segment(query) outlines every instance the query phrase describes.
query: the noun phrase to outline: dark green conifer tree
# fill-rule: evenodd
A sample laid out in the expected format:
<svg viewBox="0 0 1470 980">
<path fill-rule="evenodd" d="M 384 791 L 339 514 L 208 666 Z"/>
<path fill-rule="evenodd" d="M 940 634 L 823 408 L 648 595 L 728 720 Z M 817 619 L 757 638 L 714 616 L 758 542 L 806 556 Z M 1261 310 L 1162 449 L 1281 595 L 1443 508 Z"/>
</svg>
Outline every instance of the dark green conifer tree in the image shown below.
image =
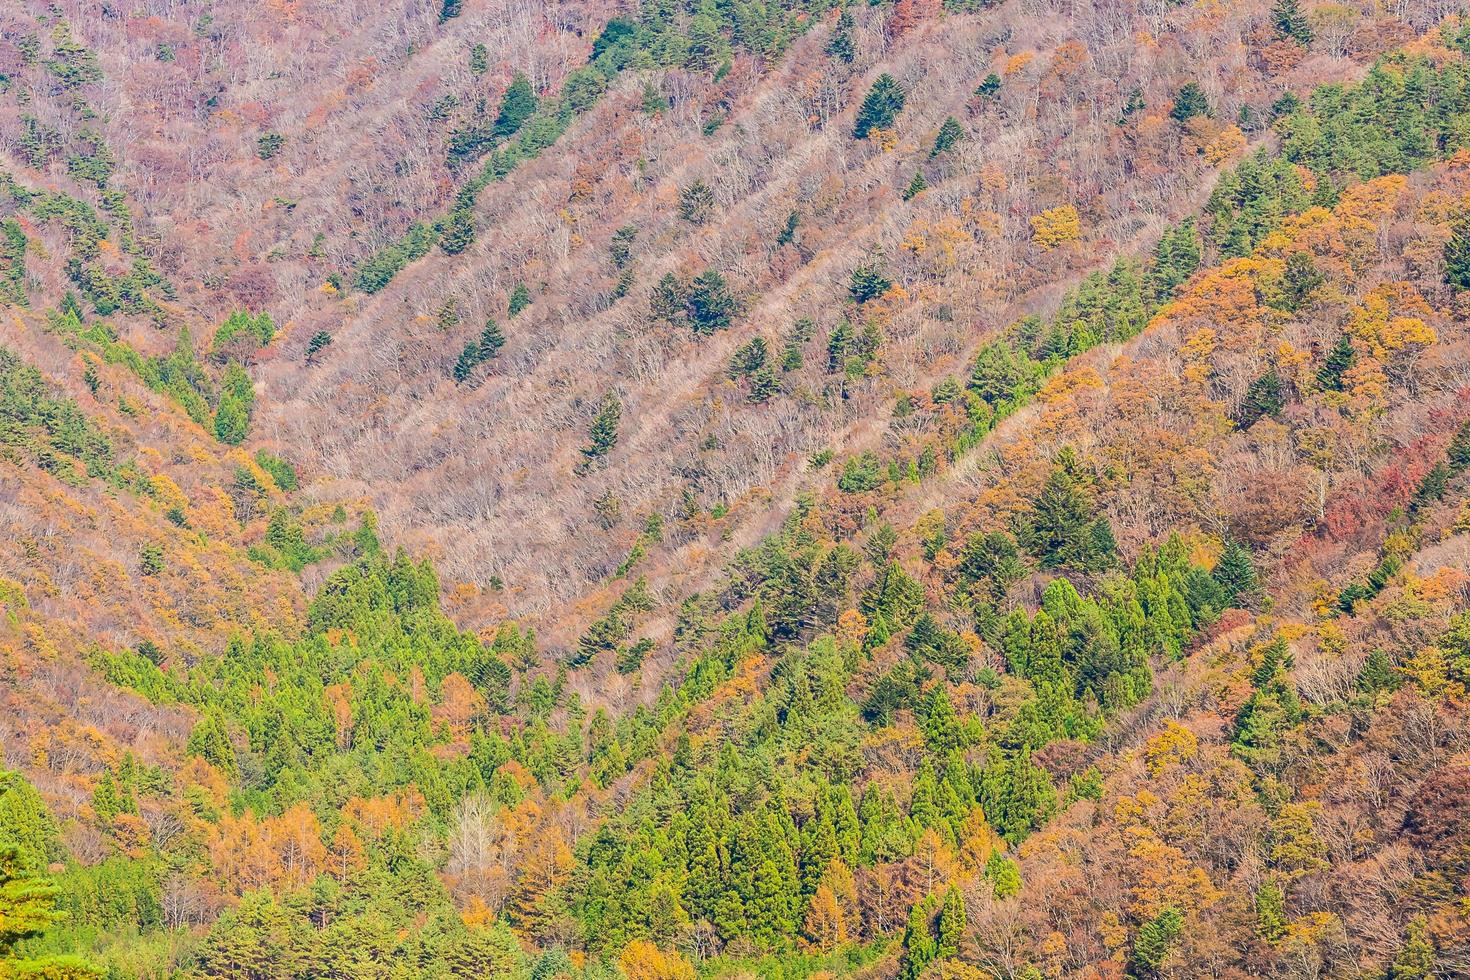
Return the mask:
<svg viewBox="0 0 1470 980">
<path fill-rule="evenodd" d="M 1234 540 L 1230 540 L 1226 545 L 1211 574 L 1224 591 L 1227 600 L 1233 603 L 1249 598 L 1257 589 L 1257 575 L 1250 550 Z"/>
<path fill-rule="evenodd" d="M 689 290 L 685 303 L 685 312 L 691 326 L 696 334 L 708 335 L 728 327 L 739 312 L 739 302 L 730 290 L 725 278 L 715 269 L 709 268 L 695 278 Z"/>
<path fill-rule="evenodd" d="M 528 78 L 522 72 L 516 72 L 502 99 L 498 114 L 492 129 L 492 136 L 497 139 L 504 139 L 516 133 L 534 113 L 538 104 L 538 100 Z"/>
<path fill-rule="evenodd" d="M 440 247 L 447 254 L 453 255 L 462 253 L 474 242 L 476 237 L 471 210 L 467 207 L 457 207 L 452 209 L 444 222 L 443 230 L 439 240 Z"/>
<path fill-rule="evenodd" d="M 1279 418 L 1285 404 L 1280 376 L 1273 367 L 1253 382 L 1247 390 L 1245 397 L 1236 413 L 1236 422 L 1241 429 L 1247 429 L 1262 417 Z"/>
<path fill-rule="evenodd" d="M 1317 374 L 1318 385 L 1324 390 L 1342 391 L 1344 387 L 1344 374 L 1356 364 L 1356 355 L 1351 338 L 1347 333 L 1343 333 L 1332 347 Z"/>
<path fill-rule="evenodd" d="M 910 182 L 905 189 L 902 195 L 905 201 L 912 199 L 929 187 L 921 171 L 916 171 L 913 176 Z"/>
<path fill-rule="evenodd" d="M 938 927 L 937 957 L 943 959 L 957 956 L 966 930 L 966 912 L 963 896 L 957 887 L 951 886 L 946 893 L 940 913 Z"/>
<path fill-rule="evenodd" d="M 518 282 L 514 288 L 508 300 L 508 317 L 513 318 L 532 304 L 531 293 L 524 282 Z"/>
<path fill-rule="evenodd" d="M 905 105 L 906 94 L 901 85 L 889 73 L 884 73 L 877 79 L 865 98 L 857 114 L 853 134 L 855 139 L 865 139 L 873 129 L 890 129 Z"/>
<path fill-rule="evenodd" d="M 1424 508 L 1442 499 L 1446 493 L 1451 474 L 1448 464 L 1442 461 L 1433 466 L 1420 482 L 1410 503 L 1409 512 L 1414 515 Z"/>
<path fill-rule="evenodd" d="M 494 319 L 489 318 L 476 344 L 478 360 L 482 362 L 495 358 L 506 343 L 506 339 L 502 330 Z"/>
<path fill-rule="evenodd" d="M 965 135 L 964 129 L 953 116 L 947 116 L 936 135 L 930 155 L 931 159 L 951 149 L 964 139 Z"/>
<path fill-rule="evenodd" d="M 1317 269 L 1310 253 L 1305 251 L 1294 251 L 1287 258 L 1282 280 L 1282 301 L 1287 311 L 1295 313 L 1308 304 L 1318 289 L 1325 283 L 1326 279 Z"/>
<path fill-rule="evenodd" d="M 1445 278 L 1447 283 L 1458 290 L 1470 290 L 1470 220 L 1462 219 L 1455 224 L 1451 238 L 1444 247 Z"/>
<path fill-rule="evenodd" d="M 1447 449 L 1447 460 L 1452 476 L 1456 476 L 1470 468 L 1470 421 L 1467 421 L 1456 433 Z"/>
<path fill-rule="evenodd" d="M 1203 90 L 1197 82 L 1191 81 L 1183 86 L 1176 95 L 1170 117 L 1181 124 L 1197 116 L 1207 116 L 1211 114 L 1211 109 Z"/>
<path fill-rule="evenodd" d="M 1272 12 L 1272 25 L 1278 37 L 1292 40 L 1304 46 L 1311 45 L 1314 34 L 1307 16 L 1300 9 L 1299 0 L 1277 0 Z"/>
<path fill-rule="evenodd" d="M 882 274 L 877 265 L 872 263 L 864 263 L 856 268 L 851 275 L 849 283 L 849 294 L 855 303 L 861 304 L 882 296 L 892 285 L 892 281 Z"/>
<path fill-rule="evenodd" d="M 825 49 L 828 55 L 844 63 L 851 63 L 855 56 L 855 47 L 853 39 L 854 21 L 849 10 L 844 6 L 841 11 L 836 25 Z"/>
<path fill-rule="evenodd" d="M 617 442 L 622 407 L 620 401 L 615 393 L 607 393 L 598 412 L 589 426 L 589 444 L 581 450 L 589 462 L 604 456 L 614 448 Z"/>
</svg>

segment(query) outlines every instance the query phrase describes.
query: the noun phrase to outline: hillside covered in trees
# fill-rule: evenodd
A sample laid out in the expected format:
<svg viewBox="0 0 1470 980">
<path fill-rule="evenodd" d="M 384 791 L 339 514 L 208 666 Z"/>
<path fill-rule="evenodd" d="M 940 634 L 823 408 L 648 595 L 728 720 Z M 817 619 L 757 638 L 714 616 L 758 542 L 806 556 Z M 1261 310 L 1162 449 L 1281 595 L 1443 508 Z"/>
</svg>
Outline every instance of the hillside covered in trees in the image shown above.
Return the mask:
<svg viewBox="0 0 1470 980">
<path fill-rule="evenodd" d="M 633 2 L 188 0 L 125 6 L 21 0 L 0 11 L 0 980 L 505 977 L 519 980 L 1229 978 L 1451 978 L 1470 974 L 1470 21 L 1460 3 L 1279 0 Z"/>
</svg>

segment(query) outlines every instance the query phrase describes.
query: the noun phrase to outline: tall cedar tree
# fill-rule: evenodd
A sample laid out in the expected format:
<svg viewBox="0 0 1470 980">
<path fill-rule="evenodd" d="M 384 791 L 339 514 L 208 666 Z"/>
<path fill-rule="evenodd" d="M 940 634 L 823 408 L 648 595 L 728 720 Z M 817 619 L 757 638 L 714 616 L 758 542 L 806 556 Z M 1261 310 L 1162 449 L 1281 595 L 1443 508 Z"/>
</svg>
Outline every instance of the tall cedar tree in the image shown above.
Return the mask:
<svg viewBox="0 0 1470 980">
<path fill-rule="evenodd" d="M 1462 220 L 1455 224 L 1451 239 L 1445 244 L 1444 251 L 1445 277 L 1448 284 L 1459 290 L 1470 290 L 1470 220 Z"/>
<path fill-rule="evenodd" d="M 1343 333 L 1331 349 L 1317 375 L 1318 384 L 1323 390 L 1342 391 L 1344 387 L 1343 377 L 1347 371 L 1353 367 L 1356 362 L 1356 355 L 1351 338 L 1347 333 Z"/>
<path fill-rule="evenodd" d="M 1178 91 L 1169 117 L 1182 124 L 1195 117 L 1210 115 L 1211 111 L 1207 98 L 1198 83 L 1192 81 L 1187 83 Z"/>
<path fill-rule="evenodd" d="M 708 335 L 728 327 L 739 311 L 739 302 L 730 291 L 725 278 L 716 269 L 708 269 L 692 282 L 685 303 L 685 311 L 691 325 L 696 334 Z"/>
<path fill-rule="evenodd" d="M 1244 596 L 1247 600 L 1257 587 L 1257 575 L 1250 550 L 1232 539 L 1226 545 L 1211 574 L 1224 591 L 1230 602 L 1239 603 Z"/>
<path fill-rule="evenodd" d="M 708 221 L 713 213 L 715 202 L 713 191 L 703 180 L 697 179 L 681 192 L 678 211 L 681 218 L 693 224 L 701 225 Z"/>
<path fill-rule="evenodd" d="M 1467 421 L 1457 432 L 1451 442 L 1447 452 L 1447 458 L 1452 475 L 1456 476 L 1470 468 L 1470 421 Z"/>
<path fill-rule="evenodd" d="M 604 399 L 598 412 L 589 426 L 589 444 L 581 450 L 587 460 L 594 460 L 604 456 L 614 448 L 618 439 L 618 429 L 621 417 L 621 403 L 615 393 L 609 393 Z"/>
<path fill-rule="evenodd" d="M 523 73 L 517 72 L 502 99 L 498 115 L 491 132 L 495 138 L 504 139 L 516 133 L 537 108 L 538 100 L 527 77 Z"/>
<path fill-rule="evenodd" d="M 965 133 L 961 125 L 951 116 L 947 116 L 937 134 L 930 155 L 931 159 L 947 151 L 964 139 Z"/>
<path fill-rule="evenodd" d="M 1262 417 L 1268 416 L 1278 418 L 1285 405 L 1285 401 L 1280 376 L 1274 367 L 1249 385 L 1244 399 L 1236 414 L 1236 420 L 1240 429 L 1247 429 Z"/>
<path fill-rule="evenodd" d="M 888 73 L 884 73 L 877 79 L 865 98 L 858 112 L 853 133 L 854 139 L 865 139 L 873 129 L 890 129 L 904 106 L 907 95 L 901 85 Z"/>
<path fill-rule="evenodd" d="M 1100 570 L 1112 563 L 1115 546 L 1106 518 L 1096 515 L 1090 502 L 1067 467 L 1063 465 L 1054 470 L 1035 502 L 1031 512 L 1022 529 L 1022 537 L 1031 553 L 1044 568 L 1070 567 L 1081 570 Z"/>
<path fill-rule="evenodd" d="M 529 289 L 524 282 L 518 282 L 511 294 L 508 301 L 508 316 L 512 319 L 525 309 L 531 305 L 532 299 Z"/>
<path fill-rule="evenodd" d="M 851 14 L 847 8 L 843 7 L 831 37 L 826 47 L 826 54 L 844 63 L 850 64 L 855 58 L 855 49 L 853 38 L 854 21 Z"/>
<path fill-rule="evenodd" d="M 1305 47 L 1311 44 L 1314 34 L 1307 17 L 1300 9 L 1299 0 L 1278 0 L 1272 12 L 1272 21 L 1274 29 L 1279 37 L 1292 40 Z"/>
<path fill-rule="evenodd" d="M 1425 507 L 1442 499 L 1446 493 L 1451 475 L 1448 463 L 1441 461 L 1431 468 L 1421 481 L 1410 504 L 1410 513 L 1417 513 Z"/>
<path fill-rule="evenodd" d="M 1327 280 L 1317 269 L 1310 253 L 1304 250 L 1292 252 L 1287 258 L 1282 279 L 1282 301 L 1289 312 L 1297 312 L 1309 303 L 1316 292 Z"/>
<path fill-rule="evenodd" d="M 451 210 L 444 222 L 443 229 L 439 242 L 441 248 L 446 254 L 453 255 L 463 253 L 476 239 L 471 209 L 458 207 Z"/>
<path fill-rule="evenodd" d="M 882 274 L 875 265 L 865 263 L 854 270 L 849 281 L 849 295 L 855 303 L 861 304 L 882 296 L 892 285 L 892 281 Z"/>
</svg>

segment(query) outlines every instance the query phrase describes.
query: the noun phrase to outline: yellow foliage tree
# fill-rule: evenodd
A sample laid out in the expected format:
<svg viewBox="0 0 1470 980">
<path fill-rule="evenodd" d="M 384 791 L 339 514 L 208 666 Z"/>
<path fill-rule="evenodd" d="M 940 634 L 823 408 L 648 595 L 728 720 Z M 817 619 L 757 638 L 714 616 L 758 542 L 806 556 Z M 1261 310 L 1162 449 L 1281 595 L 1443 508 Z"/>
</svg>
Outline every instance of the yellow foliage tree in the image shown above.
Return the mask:
<svg viewBox="0 0 1470 980">
<path fill-rule="evenodd" d="M 618 960 L 619 967 L 628 980 L 694 980 L 695 974 L 691 965 L 678 952 L 661 950 L 648 940 L 633 940 L 623 951 Z"/>
<path fill-rule="evenodd" d="M 1070 204 L 1047 210 L 1031 218 L 1034 242 L 1044 251 L 1049 251 L 1063 244 L 1077 240 L 1081 237 L 1081 218 L 1076 208 Z"/>
<path fill-rule="evenodd" d="M 1199 742 L 1195 734 L 1172 720 L 1167 723 L 1164 731 L 1149 740 L 1145 749 L 1145 759 L 1147 768 L 1151 776 L 1157 776 L 1170 765 L 1194 758 L 1197 753 Z"/>
<path fill-rule="evenodd" d="M 831 887 L 825 883 L 818 886 L 810 900 L 804 924 L 804 930 L 812 947 L 824 953 L 829 952 L 847 941 L 848 935 L 844 913 Z"/>
</svg>

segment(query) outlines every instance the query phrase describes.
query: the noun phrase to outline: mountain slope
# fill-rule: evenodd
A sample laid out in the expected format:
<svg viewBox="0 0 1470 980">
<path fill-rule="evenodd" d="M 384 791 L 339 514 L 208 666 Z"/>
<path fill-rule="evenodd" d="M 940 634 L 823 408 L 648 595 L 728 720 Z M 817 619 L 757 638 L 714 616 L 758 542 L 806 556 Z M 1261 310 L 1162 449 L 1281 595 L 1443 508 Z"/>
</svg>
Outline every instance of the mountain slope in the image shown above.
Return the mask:
<svg viewBox="0 0 1470 980">
<path fill-rule="evenodd" d="M 0 421 L 1 623 L 0 903 L 49 877 L 65 921 L 36 918 L 0 949 L 0 970 L 130 976 L 1455 976 L 1467 969 L 1465 789 L 1470 433 L 1468 358 L 1470 29 L 1292 5 L 1037 11 L 1018 3 L 946 11 L 907 0 L 895 7 L 650 7 L 639 16 L 571 7 L 193 8 L 89 21 L 66 9 L 6 13 Z M 335 139 L 407 126 L 427 107 L 437 135 L 340 154 Z M 163 79 L 201 97 L 186 119 L 137 94 Z M 275 78 L 263 51 L 307 37 L 318 42 Z M 197 152 L 198 171 L 165 180 L 158 155 Z"/>
</svg>

